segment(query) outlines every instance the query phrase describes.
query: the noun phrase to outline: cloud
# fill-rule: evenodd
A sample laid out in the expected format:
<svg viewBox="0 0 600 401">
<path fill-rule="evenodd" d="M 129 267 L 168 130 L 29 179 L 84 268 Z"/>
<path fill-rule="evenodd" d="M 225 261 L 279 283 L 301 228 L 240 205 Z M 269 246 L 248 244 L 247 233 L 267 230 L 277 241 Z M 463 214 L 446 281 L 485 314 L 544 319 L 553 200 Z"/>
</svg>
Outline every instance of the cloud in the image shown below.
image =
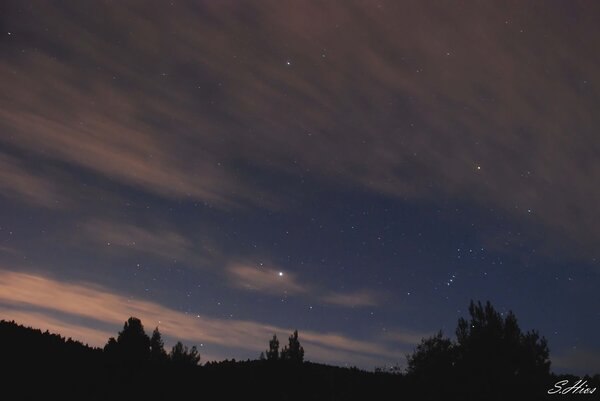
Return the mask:
<svg viewBox="0 0 600 401">
<path fill-rule="evenodd" d="M 0 253 L 6 254 L 9 255 L 20 255 L 20 251 L 13 247 L 4 245 L 0 245 Z"/>
<path fill-rule="evenodd" d="M 103 246 L 107 252 L 115 248 L 132 252 L 141 252 L 167 259 L 175 259 L 193 261 L 201 257 L 195 253 L 193 242 L 177 232 L 171 230 L 140 226 L 108 220 L 93 219 L 83 223 L 81 226 L 86 239 L 90 240 L 94 243 Z"/>
<path fill-rule="evenodd" d="M 347 307 L 352 307 L 375 306 L 380 304 L 381 296 L 373 291 L 362 290 L 357 292 L 347 293 L 333 292 L 322 297 L 322 301 L 335 305 Z"/>
<path fill-rule="evenodd" d="M 231 265 L 228 269 L 230 280 L 233 285 L 240 288 L 281 295 L 284 294 L 289 295 L 306 293 L 311 291 L 311 287 L 307 285 L 299 283 L 294 274 L 267 267 L 257 266 L 256 267 L 245 264 L 237 264 Z"/>
<path fill-rule="evenodd" d="M 229 281 L 234 287 L 274 295 L 282 296 L 295 295 L 308 297 L 332 305 L 343 307 L 363 307 L 380 305 L 383 295 L 366 289 L 346 293 L 327 290 L 313 283 L 302 281 L 294 274 L 280 268 L 263 266 L 263 264 L 243 263 L 238 262 L 230 265 L 227 269 Z"/>
<path fill-rule="evenodd" d="M 600 349 L 582 348 L 572 348 L 562 352 L 560 352 L 552 356 L 552 370 L 559 373 L 565 373 L 585 375 L 586 374 L 592 375 L 600 373 Z"/>
<path fill-rule="evenodd" d="M 545 226 L 549 235 L 567 239 L 576 251 L 593 252 L 598 235 L 600 189 L 588 184 L 600 180 L 600 169 L 595 162 L 600 146 L 595 130 L 597 81 L 600 60 L 591 43 L 579 38 L 598 36 L 598 27 L 591 15 L 573 4 L 568 12 L 577 14 L 576 23 L 557 22 L 566 4 L 543 9 L 483 3 L 467 8 L 415 2 L 406 4 L 382 3 L 381 7 L 294 2 L 286 5 L 277 2 L 242 5 L 211 3 L 175 5 L 159 12 L 149 12 L 142 1 L 124 5 L 98 4 L 94 14 L 75 7 L 69 13 L 50 4 L 14 15 L 15 32 L 5 43 L 13 56 L 0 60 L 0 72 L 3 76 L 0 116 L 1 141 L 21 150 L 96 173 L 125 185 L 171 199 L 196 199 L 223 207 L 235 205 L 280 205 L 287 195 L 284 186 L 259 186 L 260 180 L 238 167 L 244 165 L 278 174 L 307 175 L 316 181 L 342 182 L 392 196 L 435 199 L 440 195 L 495 208 L 524 221 Z M 31 198 L 33 193 L 26 184 L 17 194 Z"/>
<path fill-rule="evenodd" d="M 63 207 L 64 199 L 58 192 L 56 187 L 44 176 L 28 169 L 16 158 L 0 153 L 0 191 L 3 196 L 25 201 L 35 205 L 51 209 Z"/>
<path fill-rule="evenodd" d="M 111 336 L 115 336 L 115 333 L 95 328 L 86 327 L 72 322 L 55 318 L 41 312 L 37 312 L 29 310 L 25 311 L 18 310 L 11 306 L 7 306 L 0 304 L 0 315 L 2 320 L 13 321 L 22 325 L 58 334 L 66 338 L 71 338 L 82 342 L 91 346 L 103 346 Z"/>
<path fill-rule="evenodd" d="M 120 252 L 143 253 L 169 260 L 175 259 L 183 262 L 192 263 L 194 267 L 203 266 L 212 266 L 216 273 L 221 273 L 226 281 L 233 287 L 248 291 L 254 291 L 275 296 L 302 296 L 334 306 L 355 308 L 380 305 L 386 297 L 381 293 L 365 289 L 348 292 L 331 291 L 319 285 L 300 279 L 298 275 L 286 269 L 261 263 L 231 261 L 219 250 L 212 246 L 206 247 L 196 243 L 177 231 L 154 227 L 145 227 L 108 220 L 92 219 L 81 224 L 82 232 L 78 233 L 77 239 L 92 243 L 103 248 L 104 252 L 111 253 Z M 217 268 L 225 265 L 223 269 Z"/>
<path fill-rule="evenodd" d="M 416 332 L 408 330 L 395 330 L 391 329 L 393 330 L 388 330 L 381 335 L 381 339 L 385 341 L 403 344 L 411 345 L 415 345 L 420 343 L 422 339 L 430 337 L 435 333 L 429 332 Z"/>
<path fill-rule="evenodd" d="M 87 116 L 79 115 L 78 120 L 73 121 L 68 117 L 58 122 L 43 116 L 42 111 L 35 113 L 13 110 L 0 112 L 5 128 L 15 133 L 12 142 L 26 149 L 33 149 L 57 160 L 68 162 L 118 181 L 172 198 L 190 197 L 215 202 L 228 202 L 218 194 L 217 188 L 224 186 L 223 190 L 227 190 L 228 180 L 219 180 L 219 173 L 215 167 L 209 163 L 197 163 L 193 166 L 184 166 L 174 151 L 169 151 L 168 145 L 147 134 L 140 132 L 143 127 L 125 123 L 121 124 L 108 116 L 96 115 Z M 74 103 L 85 102 L 90 98 L 74 96 L 70 101 Z M 198 173 L 190 174 L 186 172 L 188 168 Z"/>
<path fill-rule="evenodd" d="M 0 270 L 0 308 L 4 319 L 12 319 L 35 327 L 48 328 L 96 346 L 102 346 L 107 339 L 105 329 L 97 330 L 92 322 L 112 325 L 116 331 L 129 316 L 137 316 L 148 327 L 159 326 L 162 333 L 170 337 L 203 344 L 207 352 L 211 354 L 211 346 L 224 347 L 233 352 L 243 350 L 259 353 L 265 346 L 267 340 L 274 333 L 278 333 L 284 339 L 291 329 L 254 321 L 223 319 L 202 315 L 188 315 L 149 301 L 132 299 L 111 292 L 101 287 L 86 283 L 65 283 L 38 275 Z M 308 330 L 300 330 L 303 343 L 307 351 L 307 357 L 312 360 L 353 363 L 357 360 L 376 360 L 400 359 L 402 355 L 394 347 L 369 341 L 353 339 L 338 333 L 325 333 Z M 77 318 L 83 323 L 77 324 L 60 318 L 60 314 Z M 323 354 L 313 351 L 312 346 L 317 350 L 328 350 Z M 51 312 L 58 312 L 58 317 L 50 317 Z"/>
</svg>

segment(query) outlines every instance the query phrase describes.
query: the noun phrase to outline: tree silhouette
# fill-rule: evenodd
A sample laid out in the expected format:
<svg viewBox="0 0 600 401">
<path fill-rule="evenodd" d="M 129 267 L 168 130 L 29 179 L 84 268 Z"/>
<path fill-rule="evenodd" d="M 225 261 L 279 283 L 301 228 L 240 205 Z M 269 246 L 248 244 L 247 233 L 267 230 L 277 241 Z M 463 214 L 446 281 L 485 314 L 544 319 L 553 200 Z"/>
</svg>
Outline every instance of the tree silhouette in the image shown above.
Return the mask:
<svg viewBox="0 0 600 401">
<path fill-rule="evenodd" d="M 461 377 L 479 377 L 490 394 L 499 394 L 509 386 L 527 386 L 531 388 L 542 381 L 549 373 L 550 363 L 547 341 L 534 330 L 523 334 L 512 311 L 510 311 L 504 317 L 492 307 L 489 301 L 484 305 L 471 301 L 469 308 L 470 320 L 460 318 L 456 332 L 459 355 L 457 362 L 457 369 Z"/>
<path fill-rule="evenodd" d="M 116 340 L 114 337 L 110 337 L 107 343 L 104 347 L 104 353 L 108 355 L 115 355 L 118 351 L 118 345 Z"/>
<path fill-rule="evenodd" d="M 437 334 L 432 337 L 423 340 L 417 347 L 413 354 L 407 356 L 407 373 L 419 376 L 419 378 L 441 377 L 449 375 L 454 365 L 456 357 L 456 347 L 449 338 L 444 338 L 441 329 Z"/>
<path fill-rule="evenodd" d="M 170 360 L 175 366 L 186 367 L 190 367 L 197 366 L 200 360 L 200 355 L 195 345 L 190 349 L 186 346 L 184 346 L 181 342 L 177 342 L 173 347 L 169 355 Z"/>
<path fill-rule="evenodd" d="M 297 363 L 302 363 L 304 358 L 304 350 L 299 341 L 298 336 L 298 332 L 296 329 L 293 334 L 289 338 L 289 342 L 288 346 L 285 346 L 281 353 L 281 359 Z"/>
<path fill-rule="evenodd" d="M 105 351 L 112 357 L 118 360 L 125 365 L 139 365 L 148 361 L 150 356 L 150 339 L 146 334 L 140 320 L 134 317 L 130 317 L 125 323 L 122 331 L 118 335 L 117 339 L 110 338 L 105 347 Z"/>
<path fill-rule="evenodd" d="M 161 335 L 157 326 L 153 332 L 149 342 L 150 350 L 150 360 L 154 363 L 162 364 L 168 361 L 168 356 L 164 348 L 164 343 Z"/>
<path fill-rule="evenodd" d="M 444 395 L 452 394 L 452 390 L 455 382 L 455 366 L 457 355 L 457 346 L 448 338 L 444 337 L 441 330 L 432 337 L 423 339 L 411 356 L 407 354 L 407 375 L 411 378 L 421 394 L 426 399 L 435 399 Z M 432 381 L 435 381 L 435 386 L 431 386 Z"/>
<path fill-rule="evenodd" d="M 272 338 L 269 342 L 269 348 L 266 352 L 266 359 L 271 361 L 278 360 L 279 358 L 279 341 L 275 333 Z"/>
<path fill-rule="evenodd" d="M 494 396 L 507 396 L 517 389 L 523 394 L 539 393 L 545 384 L 550 369 L 549 352 L 546 340 L 535 331 L 522 333 L 515 316 L 512 312 L 508 312 L 505 317 L 494 309 L 489 301 L 484 305 L 471 301 L 469 308 L 470 319 L 459 318 L 456 333 L 457 340 L 454 344 L 450 339 L 443 337 L 441 331 L 431 338 L 423 339 L 412 355 L 407 356 L 408 367 L 407 372 L 409 376 L 418 381 L 428 377 L 440 378 L 442 385 L 455 385 L 454 392 L 466 396 L 477 394 L 485 399 Z"/>
</svg>

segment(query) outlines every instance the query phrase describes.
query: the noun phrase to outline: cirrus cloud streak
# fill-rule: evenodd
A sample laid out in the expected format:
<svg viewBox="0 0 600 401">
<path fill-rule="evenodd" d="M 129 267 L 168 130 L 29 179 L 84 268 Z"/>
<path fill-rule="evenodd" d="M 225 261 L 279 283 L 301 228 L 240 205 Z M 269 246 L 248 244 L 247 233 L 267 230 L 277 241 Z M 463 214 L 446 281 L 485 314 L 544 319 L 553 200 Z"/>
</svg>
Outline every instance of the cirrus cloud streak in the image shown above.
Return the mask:
<svg viewBox="0 0 600 401">
<path fill-rule="evenodd" d="M 39 275 L 0 270 L 0 310 L 4 319 L 12 319 L 37 327 L 48 328 L 96 346 L 102 346 L 106 339 L 106 329 L 97 329 L 91 322 L 95 321 L 118 329 L 124 320 L 131 316 L 139 317 L 148 327 L 157 326 L 167 336 L 203 344 L 209 354 L 211 346 L 223 347 L 234 352 L 247 351 L 260 352 L 271 335 L 277 333 L 284 337 L 291 329 L 254 321 L 220 319 L 208 316 L 186 314 L 149 301 L 128 298 L 88 283 L 69 283 L 61 282 Z M 338 333 L 325 333 L 300 329 L 309 359 L 351 364 L 361 360 L 379 361 L 399 360 L 402 355 L 393 344 L 379 343 L 354 339 Z M 49 315 L 48 310 L 84 320 L 88 323 L 74 324 Z M 327 352 L 311 352 L 312 345 L 318 350 L 327 350 Z"/>
</svg>

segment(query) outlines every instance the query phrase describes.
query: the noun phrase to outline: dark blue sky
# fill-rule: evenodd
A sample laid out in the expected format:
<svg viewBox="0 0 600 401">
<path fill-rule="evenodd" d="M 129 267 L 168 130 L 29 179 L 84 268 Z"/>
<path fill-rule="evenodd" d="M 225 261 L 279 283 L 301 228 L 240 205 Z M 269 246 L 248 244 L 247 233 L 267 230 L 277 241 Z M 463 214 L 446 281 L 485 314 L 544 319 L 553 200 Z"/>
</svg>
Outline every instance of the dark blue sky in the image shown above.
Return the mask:
<svg viewBox="0 0 600 401">
<path fill-rule="evenodd" d="M 441 329 L 450 336 L 472 300 L 490 301 L 501 312 L 514 311 L 523 330 L 536 329 L 548 338 L 555 372 L 596 373 L 600 370 L 600 312 L 598 308 L 600 216 L 598 113 L 600 68 L 598 6 L 590 2 L 367 2 L 322 4 L 309 2 L 126 2 L 6 2 L 0 10 L 0 317 L 59 332 L 101 346 L 131 314 L 140 317 L 148 330 L 158 325 L 168 340 L 200 345 L 203 360 L 257 357 L 274 331 L 283 339 L 296 327 L 310 360 L 369 368 L 400 362 L 421 338 Z"/>
</svg>

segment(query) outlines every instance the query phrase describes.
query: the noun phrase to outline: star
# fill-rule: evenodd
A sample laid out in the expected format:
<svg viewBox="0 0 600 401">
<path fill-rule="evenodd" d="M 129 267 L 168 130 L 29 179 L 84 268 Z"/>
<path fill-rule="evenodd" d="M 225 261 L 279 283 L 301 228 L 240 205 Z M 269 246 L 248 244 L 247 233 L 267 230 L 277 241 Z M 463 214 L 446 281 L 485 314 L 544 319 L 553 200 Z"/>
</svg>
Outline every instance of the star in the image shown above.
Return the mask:
<svg viewBox="0 0 600 401">
<path fill-rule="evenodd" d="M 278 272 L 278 276 L 282 277 L 283 276 L 283 272 L 279 271 L 281 272 Z"/>
</svg>

